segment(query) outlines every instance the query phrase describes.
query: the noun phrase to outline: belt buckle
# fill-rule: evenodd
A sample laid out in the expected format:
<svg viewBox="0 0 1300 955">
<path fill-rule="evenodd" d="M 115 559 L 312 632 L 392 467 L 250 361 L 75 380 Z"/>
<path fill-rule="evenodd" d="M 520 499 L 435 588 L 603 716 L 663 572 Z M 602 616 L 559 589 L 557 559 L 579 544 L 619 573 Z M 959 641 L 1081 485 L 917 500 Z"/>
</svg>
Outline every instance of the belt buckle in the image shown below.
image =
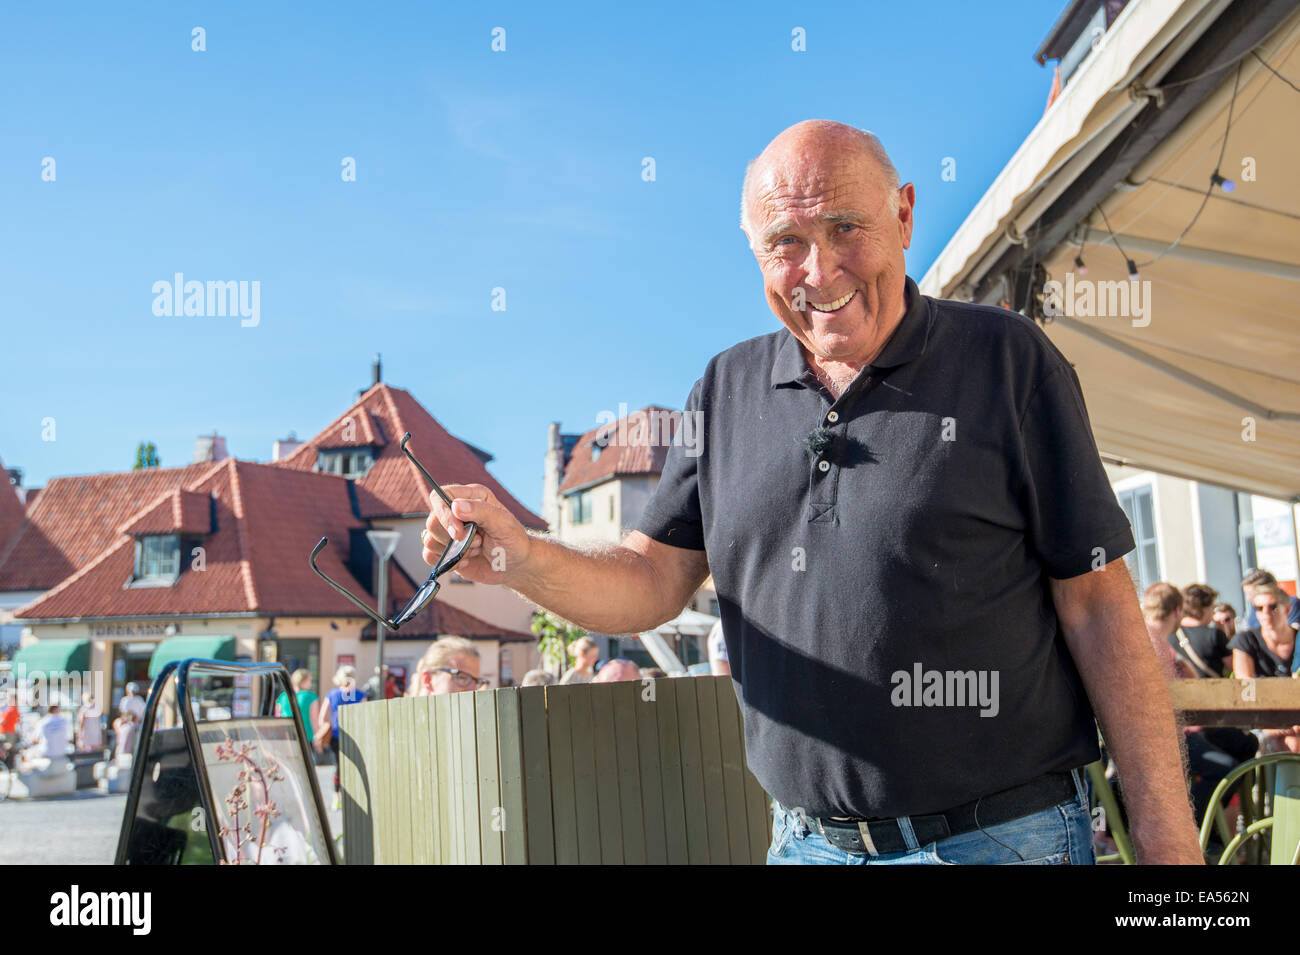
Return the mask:
<svg viewBox="0 0 1300 955">
<path fill-rule="evenodd" d="M 856 855 L 869 855 L 874 857 L 879 855 L 870 832 L 869 825 L 865 820 L 851 821 L 846 820 L 837 824 L 832 820 L 830 825 L 823 824 L 823 819 L 816 819 L 818 830 L 830 845 L 842 851 Z"/>
</svg>

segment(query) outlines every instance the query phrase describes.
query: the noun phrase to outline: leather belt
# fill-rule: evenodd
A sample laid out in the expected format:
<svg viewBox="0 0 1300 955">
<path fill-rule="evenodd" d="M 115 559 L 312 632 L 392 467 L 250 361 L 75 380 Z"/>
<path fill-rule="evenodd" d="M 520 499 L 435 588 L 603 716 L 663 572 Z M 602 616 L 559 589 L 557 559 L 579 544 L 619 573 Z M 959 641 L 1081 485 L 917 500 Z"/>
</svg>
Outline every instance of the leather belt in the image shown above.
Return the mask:
<svg viewBox="0 0 1300 955">
<path fill-rule="evenodd" d="M 1047 774 L 1022 785 L 983 797 L 939 813 L 905 817 L 910 821 L 917 845 L 922 846 L 953 836 L 1006 822 L 1050 808 L 1079 795 L 1073 772 Z M 870 819 L 844 819 L 808 816 L 807 821 L 809 826 L 822 834 L 831 845 L 848 853 L 878 855 L 907 851 L 909 847 L 898 818 Z"/>
</svg>

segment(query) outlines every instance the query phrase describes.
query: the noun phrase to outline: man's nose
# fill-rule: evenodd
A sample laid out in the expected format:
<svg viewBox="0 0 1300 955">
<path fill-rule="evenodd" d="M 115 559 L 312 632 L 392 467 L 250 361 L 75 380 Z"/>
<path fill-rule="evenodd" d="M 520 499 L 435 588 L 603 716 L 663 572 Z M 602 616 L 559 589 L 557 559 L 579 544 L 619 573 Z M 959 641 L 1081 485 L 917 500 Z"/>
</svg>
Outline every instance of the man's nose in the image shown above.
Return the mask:
<svg viewBox="0 0 1300 955">
<path fill-rule="evenodd" d="M 812 243 L 804 262 L 805 272 L 805 284 L 811 289 L 815 289 L 819 291 L 828 291 L 839 267 L 837 258 L 832 250 L 822 246 L 817 243 Z"/>
</svg>

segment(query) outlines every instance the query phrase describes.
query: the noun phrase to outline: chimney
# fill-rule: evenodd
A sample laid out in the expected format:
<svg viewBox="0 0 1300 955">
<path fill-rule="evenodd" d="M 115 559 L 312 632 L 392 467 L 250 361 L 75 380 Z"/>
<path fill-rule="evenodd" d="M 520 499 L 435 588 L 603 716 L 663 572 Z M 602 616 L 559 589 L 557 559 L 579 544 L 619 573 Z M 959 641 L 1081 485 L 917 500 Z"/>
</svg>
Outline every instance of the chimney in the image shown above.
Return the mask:
<svg viewBox="0 0 1300 955">
<path fill-rule="evenodd" d="M 286 439 L 277 440 L 273 443 L 272 462 L 279 461 L 289 456 L 300 447 L 304 444 L 297 439 L 295 431 L 290 431 Z"/>
<path fill-rule="evenodd" d="M 227 450 L 225 437 L 220 437 L 215 430 L 212 434 L 200 436 L 196 439 L 193 461 L 196 464 L 219 462 L 229 457 Z"/>
<path fill-rule="evenodd" d="M 545 458 L 543 484 L 543 497 L 542 516 L 547 522 L 549 530 L 552 534 L 559 534 L 560 503 L 559 488 L 562 481 L 565 461 L 559 422 L 551 422 L 548 427 L 548 442 Z"/>
<path fill-rule="evenodd" d="M 372 366 L 372 386 L 379 384 L 382 380 L 382 366 L 380 353 L 376 353 Z"/>
</svg>

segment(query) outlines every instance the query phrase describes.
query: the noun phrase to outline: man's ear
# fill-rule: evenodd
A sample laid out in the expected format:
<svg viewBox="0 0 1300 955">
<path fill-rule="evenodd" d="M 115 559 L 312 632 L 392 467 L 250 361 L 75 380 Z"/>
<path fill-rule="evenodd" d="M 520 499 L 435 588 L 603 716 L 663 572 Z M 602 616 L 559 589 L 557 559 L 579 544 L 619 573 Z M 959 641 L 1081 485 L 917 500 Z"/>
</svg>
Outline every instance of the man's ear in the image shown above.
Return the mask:
<svg viewBox="0 0 1300 955">
<path fill-rule="evenodd" d="M 899 188 L 899 204 L 898 215 L 901 245 L 906 251 L 910 246 L 914 222 L 915 191 L 913 183 L 909 182 Z"/>
</svg>

